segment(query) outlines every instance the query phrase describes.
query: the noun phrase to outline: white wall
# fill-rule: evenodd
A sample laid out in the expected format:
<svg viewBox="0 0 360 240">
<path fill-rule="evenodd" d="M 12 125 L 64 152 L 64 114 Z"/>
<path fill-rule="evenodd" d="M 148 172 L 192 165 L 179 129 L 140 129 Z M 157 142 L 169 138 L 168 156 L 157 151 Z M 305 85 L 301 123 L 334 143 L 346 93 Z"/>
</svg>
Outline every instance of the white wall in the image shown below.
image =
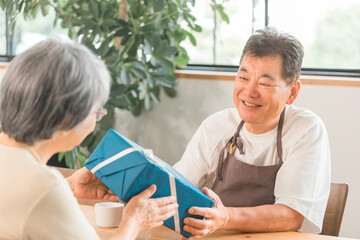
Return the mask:
<svg viewBox="0 0 360 240">
<path fill-rule="evenodd" d="M 162 93 L 160 104 L 156 105 L 152 112 L 146 112 L 139 117 L 134 117 L 126 111 L 118 111 L 114 128 L 118 131 L 144 147 L 153 149 L 156 155 L 172 164 L 179 160 L 189 140 L 203 119 L 215 112 L 232 106 L 232 81 L 179 79 L 177 89 L 179 95 L 175 98 L 169 98 Z M 350 186 L 349 193 L 340 235 L 344 237 L 360 238 L 360 230 L 358 226 L 360 219 L 360 124 L 360 87 L 321 86 L 313 85 L 303 85 L 295 104 L 309 108 L 323 119 L 329 134 L 332 158 L 332 182 L 347 182 Z M 5 70 L 0 69 L 0 80 Z"/>
<path fill-rule="evenodd" d="M 233 106 L 232 99 L 232 81 L 179 79 L 177 88 L 178 96 L 172 100 L 163 94 L 161 98 L 161 103 L 150 112 L 146 112 L 139 117 L 133 117 L 129 112 L 118 111 L 115 129 L 146 148 L 152 148 L 155 154 L 164 160 L 172 164 L 178 161 L 192 135 L 200 124 L 208 115 L 225 108 Z M 360 238 L 360 230 L 358 226 L 360 219 L 360 206 L 359 202 L 360 196 L 360 87 L 323 86 L 303 84 L 295 105 L 305 107 L 310 109 L 322 118 L 327 128 L 330 140 L 332 159 L 332 181 L 349 183 L 350 188 L 346 207 L 341 229 L 340 236 L 355 238 Z"/>
</svg>

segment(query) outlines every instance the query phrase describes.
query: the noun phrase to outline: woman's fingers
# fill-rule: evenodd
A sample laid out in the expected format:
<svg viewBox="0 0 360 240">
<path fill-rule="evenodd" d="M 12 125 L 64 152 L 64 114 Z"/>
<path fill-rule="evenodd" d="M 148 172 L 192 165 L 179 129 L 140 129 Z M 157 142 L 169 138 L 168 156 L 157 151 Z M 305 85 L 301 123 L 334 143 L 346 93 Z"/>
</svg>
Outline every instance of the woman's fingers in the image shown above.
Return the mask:
<svg viewBox="0 0 360 240">
<path fill-rule="evenodd" d="M 161 221 L 163 221 L 167 219 L 175 214 L 177 207 L 178 209 L 178 205 L 177 203 L 173 203 L 160 207 L 150 207 L 148 218 L 148 220 Z"/>
<path fill-rule="evenodd" d="M 165 197 L 153 199 L 150 200 L 158 207 L 161 207 L 169 204 L 174 203 L 176 202 L 176 198 L 174 196 L 168 196 L 170 197 Z"/>
<path fill-rule="evenodd" d="M 150 198 L 156 191 L 156 184 L 155 186 L 154 184 L 150 186 L 137 195 L 136 196 L 137 198 L 144 199 Z"/>
</svg>

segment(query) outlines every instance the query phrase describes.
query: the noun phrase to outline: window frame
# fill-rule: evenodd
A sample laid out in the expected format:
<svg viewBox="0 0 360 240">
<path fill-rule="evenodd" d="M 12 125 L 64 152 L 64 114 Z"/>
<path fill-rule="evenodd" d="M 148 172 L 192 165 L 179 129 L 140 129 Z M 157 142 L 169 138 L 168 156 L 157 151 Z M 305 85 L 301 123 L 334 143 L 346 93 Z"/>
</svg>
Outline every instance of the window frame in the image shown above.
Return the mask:
<svg viewBox="0 0 360 240">
<path fill-rule="evenodd" d="M 301 75 L 318 76 L 343 77 L 360 78 L 360 69 L 342 69 L 320 68 L 301 68 Z M 210 72 L 237 72 L 239 66 L 231 65 L 222 65 L 200 64 L 189 64 L 185 67 L 180 67 L 176 69 L 183 70 L 207 71 Z M 6 24 L 5 28 L 6 40 L 6 55 L 0 55 L 0 62 L 10 62 L 15 56 L 13 52 L 13 43 L 10 38 L 10 35 L 8 21 L 8 16 L 5 12 Z M 265 26 L 268 26 L 269 21 L 269 14 L 268 9 L 269 11 L 268 3 L 269 5 L 269 0 L 264 0 L 265 8 L 264 15 L 265 13 Z"/>
</svg>

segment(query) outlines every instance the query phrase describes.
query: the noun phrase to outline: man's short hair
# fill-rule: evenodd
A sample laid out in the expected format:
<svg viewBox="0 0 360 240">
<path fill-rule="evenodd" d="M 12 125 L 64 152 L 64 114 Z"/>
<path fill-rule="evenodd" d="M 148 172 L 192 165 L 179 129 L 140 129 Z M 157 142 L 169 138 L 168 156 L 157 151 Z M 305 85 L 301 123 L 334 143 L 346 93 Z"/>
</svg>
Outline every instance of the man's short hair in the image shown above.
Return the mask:
<svg viewBox="0 0 360 240">
<path fill-rule="evenodd" d="M 3 78 L 0 91 L 0 118 L 1 130 L 9 136 L 19 142 L 31 145 L 38 141 L 51 138 L 57 130 L 70 130 L 83 121 L 94 109 L 103 105 L 109 96 L 111 77 L 104 63 L 85 47 L 78 44 L 61 42 L 52 38 L 39 43 L 21 54 L 15 57 L 9 65 Z"/>
<path fill-rule="evenodd" d="M 288 33 L 278 31 L 276 28 L 270 27 L 266 27 L 265 29 L 257 30 L 248 40 L 243 50 L 243 51 L 240 63 L 246 55 L 250 55 L 258 57 L 262 57 L 275 56 L 279 55 L 282 59 L 283 64 L 282 67 L 282 76 L 285 80 L 288 85 L 292 83 L 300 77 L 302 61 L 304 54 L 303 46 L 295 37 Z"/>
</svg>

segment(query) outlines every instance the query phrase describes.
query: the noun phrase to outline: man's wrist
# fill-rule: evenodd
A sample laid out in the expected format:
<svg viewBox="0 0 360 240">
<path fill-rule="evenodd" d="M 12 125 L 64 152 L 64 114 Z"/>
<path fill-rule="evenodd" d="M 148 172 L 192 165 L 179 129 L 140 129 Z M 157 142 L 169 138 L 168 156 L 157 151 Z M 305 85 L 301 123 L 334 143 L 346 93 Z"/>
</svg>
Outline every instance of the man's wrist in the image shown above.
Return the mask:
<svg viewBox="0 0 360 240">
<path fill-rule="evenodd" d="M 222 226 L 217 230 L 222 231 L 224 231 L 228 229 L 228 226 L 230 218 L 230 212 L 231 212 L 230 208 L 226 207 L 224 207 L 224 211 L 223 222 Z"/>
</svg>

